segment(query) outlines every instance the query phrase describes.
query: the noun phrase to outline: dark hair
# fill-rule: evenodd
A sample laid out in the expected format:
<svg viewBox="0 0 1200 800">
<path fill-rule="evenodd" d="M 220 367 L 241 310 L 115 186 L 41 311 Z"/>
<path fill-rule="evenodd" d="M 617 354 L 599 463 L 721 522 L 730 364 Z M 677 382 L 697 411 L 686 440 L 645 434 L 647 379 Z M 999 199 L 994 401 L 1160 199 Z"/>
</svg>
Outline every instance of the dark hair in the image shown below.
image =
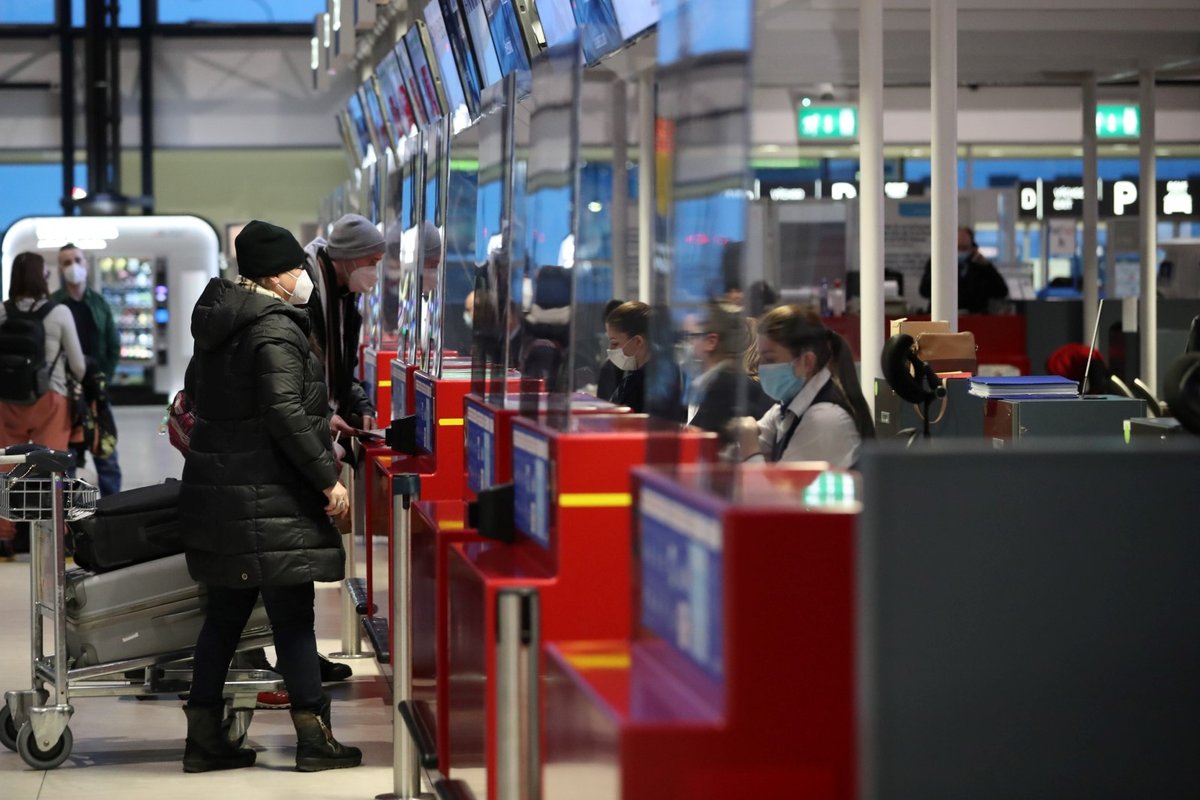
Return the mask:
<svg viewBox="0 0 1200 800">
<path fill-rule="evenodd" d="M 966 226 L 959 226 L 959 230 L 964 232 L 968 235 L 970 242 L 971 247 L 975 248 L 979 247 L 976 242 L 975 234 L 973 228 Z"/>
<path fill-rule="evenodd" d="M 778 303 L 778 293 L 765 281 L 757 281 L 749 287 L 747 307 L 749 315 L 756 318 L 761 317 Z"/>
<path fill-rule="evenodd" d="M 49 297 L 49 290 L 45 275 L 45 258 L 38 253 L 26 251 L 17 254 L 12 263 L 9 298 L 13 300 L 27 298 L 40 299 Z"/>
<path fill-rule="evenodd" d="M 58 249 L 59 254 L 68 250 L 80 250 L 79 246 L 69 242 Z"/>
<path fill-rule="evenodd" d="M 635 336 L 649 337 L 649 329 L 651 310 L 647 304 L 637 301 L 630 301 L 623 303 L 606 315 L 605 323 L 631 338 Z"/>
<path fill-rule="evenodd" d="M 605 305 L 604 309 L 603 318 L 607 321 L 608 316 L 617 308 L 624 304 L 625 301 L 618 299 L 612 299 Z"/>
<path fill-rule="evenodd" d="M 859 382 L 850 346 L 840 334 L 825 327 L 816 311 L 793 304 L 780 306 L 768 312 L 759 325 L 759 333 L 786 348 L 795 358 L 807 351 L 815 353 L 817 370 L 828 366 L 834 383 L 845 401 L 843 408 L 850 414 L 861 437 L 865 439 L 874 437 L 874 428 L 870 412 Z"/>
</svg>

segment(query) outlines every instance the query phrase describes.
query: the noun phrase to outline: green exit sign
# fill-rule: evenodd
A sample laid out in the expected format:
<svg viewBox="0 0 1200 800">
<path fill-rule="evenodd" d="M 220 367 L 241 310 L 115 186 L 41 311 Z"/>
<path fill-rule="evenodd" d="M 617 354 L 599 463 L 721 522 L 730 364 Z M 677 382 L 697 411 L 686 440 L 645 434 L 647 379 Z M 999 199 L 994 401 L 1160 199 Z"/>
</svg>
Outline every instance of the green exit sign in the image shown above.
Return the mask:
<svg viewBox="0 0 1200 800">
<path fill-rule="evenodd" d="M 798 114 L 798 130 L 800 139 L 852 139 L 858 136 L 857 107 L 852 105 L 813 105 L 800 108 Z"/>
<path fill-rule="evenodd" d="M 1097 105 L 1096 123 L 1097 137 L 1102 138 L 1137 138 L 1140 134 L 1140 112 L 1138 105 Z"/>
</svg>

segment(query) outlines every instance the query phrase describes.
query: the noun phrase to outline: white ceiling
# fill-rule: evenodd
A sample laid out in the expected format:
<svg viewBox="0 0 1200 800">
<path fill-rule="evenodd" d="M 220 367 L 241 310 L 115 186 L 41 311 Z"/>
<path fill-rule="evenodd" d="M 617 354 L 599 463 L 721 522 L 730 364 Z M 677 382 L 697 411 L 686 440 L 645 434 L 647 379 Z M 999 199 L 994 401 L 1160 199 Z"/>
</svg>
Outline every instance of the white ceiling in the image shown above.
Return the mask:
<svg viewBox="0 0 1200 800">
<path fill-rule="evenodd" d="M 1101 82 L 1135 79 L 1136 71 L 1149 66 L 1163 71 L 1162 78 L 1194 78 L 1200 75 L 1200 0 L 959 0 L 959 83 L 966 85 L 1012 85 L 1079 84 L 1079 74 L 1094 70 Z M 759 85 L 794 86 L 827 81 L 839 85 L 858 84 L 858 0 L 758 0 L 755 77 Z M 895 86 L 929 85 L 930 0 L 885 0 L 885 83 Z"/>
</svg>

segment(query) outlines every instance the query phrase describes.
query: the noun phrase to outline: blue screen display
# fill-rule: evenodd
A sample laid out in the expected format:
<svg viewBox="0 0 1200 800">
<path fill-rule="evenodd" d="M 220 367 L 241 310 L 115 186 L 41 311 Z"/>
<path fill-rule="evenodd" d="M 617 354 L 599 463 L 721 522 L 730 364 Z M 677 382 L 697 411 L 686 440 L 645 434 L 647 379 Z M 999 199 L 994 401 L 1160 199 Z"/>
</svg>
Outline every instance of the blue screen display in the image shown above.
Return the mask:
<svg viewBox="0 0 1200 800">
<path fill-rule="evenodd" d="M 451 47 L 446 24 L 437 0 L 427 5 L 424 12 L 432 49 L 438 66 L 443 88 L 450 107 L 446 112 L 451 114 L 466 103 L 465 97 L 454 53 Z"/>
<path fill-rule="evenodd" d="M 641 623 L 686 656 L 713 678 L 723 681 L 723 547 L 721 521 L 653 489 L 643 488 L 640 499 Z"/>
<path fill-rule="evenodd" d="M 550 534 L 549 443 L 546 438 L 526 431 L 513 429 L 513 471 L 515 506 L 515 521 L 517 529 L 545 548 L 550 548 Z"/>
<path fill-rule="evenodd" d="M 462 0 L 470 37 L 483 79 L 484 87 L 500 82 L 503 76 L 488 24 L 487 15 L 482 0 Z"/>
<path fill-rule="evenodd" d="M 481 78 L 477 62 L 469 42 L 469 34 L 463 14 L 457 0 L 439 0 L 453 56 L 456 61 L 465 97 L 471 116 L 475 117 L 479 115 L 482 87 Z"/>
<path fill-rule="evenodd" d="M 405 137 L 416 124 L 416 120 L 397 56 L 394 51 L 386 56 L 376 68 L 376 72 L 384 102 L 398 137 Z"/>
<path fill-rule="evenodd" d="M 574 0 L 576 21 L 584 31 L 582 43 L 585 58 L 588 63 L 594 63 L 622 46 L 623 42 L 616 16 L 610 0 Z"/>
<path fill-rule="evenodd" d="M 577 25 L 570 0 L 536 0 L 536 6 L 548 48 L 559 44 L 571 41 L 576 34 Z"/>
<path fill-rule="evenodd" d="M 434 389 L 432 382 L 428 379 L 420 375 L 415 375 L 414 395 L 416 438 L 418 446 L 426 453 L 433 453 L 434 447 L 434 431 L 436 424 L 433 393 Z"/>
<path fill-rule="evenodd" d="M 351 95 L 348 104 L 348 110 L 353 127 L 353 137 L 359 149 L 360 160 L 365 159 L 371 147 L 371 140 L 368 120 L 359 95 L 357 92 Z"/>
<path fill-rule="evenodd" d="M 397 45 L 393 52 L 400 67 L 401 73 L 418 126 L 424 125 L 428 120 L 424 105 L 421 99 L 416 75 L 408 51 L 406 42 L 402 39 Z"/>
<path fill-rule="evenodd" d="M 466 446 L 468 485 L 471 490 L 476 493 L 492 487 L 495 479 L 494 470 L 495 458 L 494 419 L 492 415 L 471 405 L 467 410 L 466 425 Z"/>
<path fill-rule="evenodd" d="M 484 0 L 486 12 L 502 74 L 507 76 L 515 71 L 529 70 L 529 61 L 526 53 L 518 20 L 511 0 Z"/>
<path fill-rule="evenodd" d="M 441 117 L 443 112 L 437 90 L 432 70 L 427 58 L 420 34 L 420 30 L 416 27 L 412 27 L 405 34 L 404 41 L 414 72 L 419 93 L 426 112 L 427 119 L 434 120 Z"/>
</svg>

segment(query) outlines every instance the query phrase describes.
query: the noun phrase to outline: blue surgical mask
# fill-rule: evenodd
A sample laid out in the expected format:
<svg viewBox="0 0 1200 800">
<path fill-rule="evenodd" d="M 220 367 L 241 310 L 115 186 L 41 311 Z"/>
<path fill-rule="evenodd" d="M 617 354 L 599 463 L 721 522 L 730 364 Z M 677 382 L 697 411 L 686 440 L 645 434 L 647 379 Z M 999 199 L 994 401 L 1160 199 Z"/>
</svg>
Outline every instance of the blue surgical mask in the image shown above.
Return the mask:
<svg viewBox="0 0 1200 800">
<path fill-rule="evenodd" d="M 791 401 L 802 389 L 806 382 L 805 378 L 796 376 L 791 362 L 759 365 L 759 377 L 764 392 L 773 399 L 785 405 Z"/>
</svg>

